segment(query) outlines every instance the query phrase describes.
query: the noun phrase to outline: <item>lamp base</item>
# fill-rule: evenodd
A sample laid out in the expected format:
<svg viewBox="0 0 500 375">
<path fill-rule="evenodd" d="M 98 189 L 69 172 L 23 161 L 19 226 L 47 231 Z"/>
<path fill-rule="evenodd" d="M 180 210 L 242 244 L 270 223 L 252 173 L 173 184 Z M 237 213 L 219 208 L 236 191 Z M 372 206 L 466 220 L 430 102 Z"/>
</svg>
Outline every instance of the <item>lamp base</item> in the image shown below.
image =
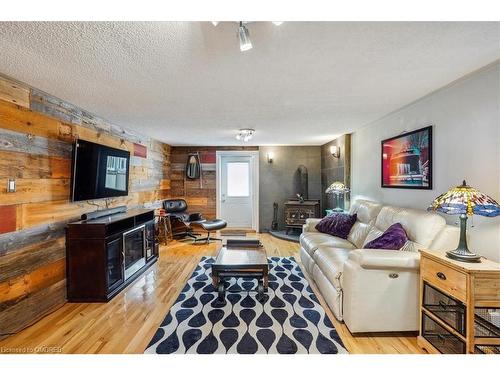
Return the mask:
<svg viewBox="0 0 500 375">
<path fill-rule="evenodd" d="M 466 249 L 458 249 L 446 252 L 447 257 L 458 261 L 473 263 L 480 263 L 481 261 L 481 256 L 471 252 Z"/>
</svg>

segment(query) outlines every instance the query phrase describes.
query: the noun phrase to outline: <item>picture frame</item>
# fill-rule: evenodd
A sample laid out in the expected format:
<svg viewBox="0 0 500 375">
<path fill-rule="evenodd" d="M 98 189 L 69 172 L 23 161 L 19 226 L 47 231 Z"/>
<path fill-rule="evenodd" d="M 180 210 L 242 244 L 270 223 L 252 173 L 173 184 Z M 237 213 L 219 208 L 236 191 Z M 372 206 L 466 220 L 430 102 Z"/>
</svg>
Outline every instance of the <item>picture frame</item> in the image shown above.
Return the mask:
<svg viewBox="0 0 500 375">
<path fill-rule="evenodd" d="M 411 189 L 432 190 L 433 186 L 433 147 L 432 134 L 433 126 L 431 125 L 419 129 L 401 134 L 381 141 L 381 188 Z"/>
</svg>

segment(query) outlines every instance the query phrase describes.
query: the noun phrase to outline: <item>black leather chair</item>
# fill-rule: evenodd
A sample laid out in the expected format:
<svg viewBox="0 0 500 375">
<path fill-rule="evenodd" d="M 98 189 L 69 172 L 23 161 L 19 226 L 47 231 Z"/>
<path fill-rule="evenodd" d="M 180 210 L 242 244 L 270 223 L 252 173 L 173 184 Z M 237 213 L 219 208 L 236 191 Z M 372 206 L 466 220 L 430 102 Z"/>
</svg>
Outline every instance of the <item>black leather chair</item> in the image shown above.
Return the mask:
<svg viewBox="0 0 500 375">
<path fill-rule="evenodd" d="M 171 199 L 163 201 L 163 207 L 170 218 L 172 230 L 172 237 L 189 237 L 193 239 L 197 238 L 195 234 L 193 233 L 192 224 L 200 224 L 205 221 L 200 213 L 191 213 L 187 211 L 188 207 L 187 202 L 183 199 Z"/>
</svg>

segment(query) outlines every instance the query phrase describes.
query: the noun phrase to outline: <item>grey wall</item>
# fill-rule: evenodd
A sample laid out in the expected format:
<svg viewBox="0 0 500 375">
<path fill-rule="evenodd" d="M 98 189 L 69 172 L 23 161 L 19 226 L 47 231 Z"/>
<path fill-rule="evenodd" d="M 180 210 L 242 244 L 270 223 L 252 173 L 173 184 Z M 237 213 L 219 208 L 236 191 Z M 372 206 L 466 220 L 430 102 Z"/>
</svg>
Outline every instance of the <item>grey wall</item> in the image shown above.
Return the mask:
<svg viewBox="0 0 500 375">
<path fill-rule="evenodd" d="M 259 149 L 260 160 L 259 187 L 260 192 L 259 205 L 259 215 L 260 231 L 267 231 L 271 228 L 271 224 L 273 219 L 273 202 L 277 202 L 279 206 L 278 216 L 279 228 L 284 230 L 283 209 L 283 203 L 295 195 L 294 186 L 294 176 L 299 166 L 302 165 L 306 166 L 308 170 L 308 187 L 309 199 L 321 199 L 321 180 L 320 176 L 321 162 L 321 146 L 261 146 Z M 268 163 L 266 155 L 270 152 L 274 153 L 274 159 L 272 164 Z"/>
<path fill-rule="evenodd" d="M 336 181 L 341 181 L 349 188 L 350 184 L 351 134 L 346 134 L 322 146 L 321 147 L 321 172 L 322 214 L 325 214 L 325 209 L 335 208 L 337 206 L 336 197 L 332 194 L 326 194 L 324 193 L 330 184 Z M 340 207 L 347 209 L 349 208 L 349 201 L 350 193 L 339 196 L 340 201 L 339 203 Z M 330 146 L 336 146 L 340 147 L 340 157 L 338 158 L 333 157 L 330 152 Z"/>
<path fill-rule="evenodd" d="M 469 184 L 499 201 L 500 195 L 500 62 L 462 79 L 413 103 L 354 133 L 352 139 L 352 198 L 363 197 L 398 206 L 426 209 L 436 196 L 459 184 L 465 178 Z M 433 174 L 434 186 L 433 190 L 384 189 L 380 187 L 380 149 L 382 140 L 429 124 L 433 124 Z M 492 219 L 474 215 L 474 227 L 469 230 L 470 237 L 469 248 L 484 256 L 500 262 L 500 216 Z M 444 215 L 451 225 L 457 218 L 453 216 Z"/>
</svg>

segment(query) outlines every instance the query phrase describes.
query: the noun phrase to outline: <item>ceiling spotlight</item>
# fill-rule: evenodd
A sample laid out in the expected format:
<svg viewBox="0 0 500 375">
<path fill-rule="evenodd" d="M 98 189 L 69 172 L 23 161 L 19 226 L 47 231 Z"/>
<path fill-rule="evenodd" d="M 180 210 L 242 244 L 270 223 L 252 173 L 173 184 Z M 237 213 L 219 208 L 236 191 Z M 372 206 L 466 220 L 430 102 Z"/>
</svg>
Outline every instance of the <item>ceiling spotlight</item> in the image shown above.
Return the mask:
<svg viewBox="0 0 500 375">
<path fill-rule="evenodd" d="M 279 26 L 284 22 L 282 21 L 272 21 L 272 22 L 275 26 Z"/>
<path fill-rule="evenodd" d="M 211 21 L 211 22 L 215 28 L 218 24 L 220 22 L 218 21 Z"/>
<path fill-rule="evenodd" d="M 247 142 L 252 139 L 253 136 L 255 131 L 254 129 L 240 129 L 237 135 L 236 134 L 236 139 L 245 142 Z"/>
<path fill-rule="evenodd" d="M 238 31 L 238 35 L 240 47 L 240 51 L 244 52 L 249 50 L 253 47 L 251 42 L 250 39 L 248 28 L 240 21 Z"/>
</svg>

